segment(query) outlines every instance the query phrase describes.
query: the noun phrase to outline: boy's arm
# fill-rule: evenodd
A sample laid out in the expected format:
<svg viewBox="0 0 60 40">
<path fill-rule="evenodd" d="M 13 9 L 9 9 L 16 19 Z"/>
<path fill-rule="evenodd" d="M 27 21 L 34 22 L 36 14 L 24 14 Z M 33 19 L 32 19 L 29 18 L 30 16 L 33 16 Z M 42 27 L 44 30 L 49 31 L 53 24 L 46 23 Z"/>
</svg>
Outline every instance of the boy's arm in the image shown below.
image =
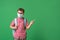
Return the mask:
<svg viewBox="0 0 60 40">
<path fill-rule="evenodd" d="M 10 26 L 11 29 L 17 29 L 17 27 L 15 26 Z"/>
<path fill-rule="evenodd" d="M 11 24 L 10 23 L 10 28 L 13 29 L 17 29 L 17 26 L 16 28 L 15 24 L 13 20 Z"/>
<path fill-rule="evenodd" d="M 34 22 L 34 20 L 32 20 L 28 26 L 27 25 L 26 29 L 29 29 Z"/>
</svg>

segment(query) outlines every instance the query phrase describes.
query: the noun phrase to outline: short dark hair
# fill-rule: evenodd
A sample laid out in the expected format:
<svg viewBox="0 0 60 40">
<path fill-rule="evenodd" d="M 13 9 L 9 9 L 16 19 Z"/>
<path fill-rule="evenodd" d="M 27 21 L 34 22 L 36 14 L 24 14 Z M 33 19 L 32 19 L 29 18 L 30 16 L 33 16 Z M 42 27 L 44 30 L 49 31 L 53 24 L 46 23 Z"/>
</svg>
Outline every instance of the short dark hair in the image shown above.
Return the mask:
<svg viewBox="0 0 60 40">
<path fill-rule="evenodd" d="M 20 11 L 18 10 L 23 11 L 23 14 L 25 10 L 22 8 L 18 8 L 17 12 L 18 11 Z"/>
</svg>

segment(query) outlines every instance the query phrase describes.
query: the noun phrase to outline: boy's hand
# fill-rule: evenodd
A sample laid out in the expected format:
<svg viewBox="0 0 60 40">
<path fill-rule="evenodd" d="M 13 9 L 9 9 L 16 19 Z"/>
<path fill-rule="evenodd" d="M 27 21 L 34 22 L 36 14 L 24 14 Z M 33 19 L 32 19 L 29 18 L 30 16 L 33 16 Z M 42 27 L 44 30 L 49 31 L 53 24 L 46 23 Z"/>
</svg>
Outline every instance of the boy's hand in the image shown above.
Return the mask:
<svg viewBox="0 0 60 40">
<path fill-rule="evenodd" d="M 33 20 L 30 22 L 31 26 L 34 22 L 34 20 Z"/>
<path fill-rule="evenodd" d="M 29 29 L 34 22 L 34 20 L 32 20 L 28 26 L 27 29 Z"/>
</svg>

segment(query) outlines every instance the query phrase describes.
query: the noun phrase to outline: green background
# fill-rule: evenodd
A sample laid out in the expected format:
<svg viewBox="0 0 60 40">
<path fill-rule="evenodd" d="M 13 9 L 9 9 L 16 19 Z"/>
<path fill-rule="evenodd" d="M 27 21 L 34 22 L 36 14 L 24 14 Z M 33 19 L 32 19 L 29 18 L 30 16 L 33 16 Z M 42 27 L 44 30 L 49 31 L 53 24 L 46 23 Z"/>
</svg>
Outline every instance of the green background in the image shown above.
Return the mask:
<svg viewBox="0 0 60 40">
<path fill-rule="evenodd" d="M 12 31 L 10 28 L 10 24 L 12 20 L 16 17 L 17 17 L 17 13 L 16 15 L 17 11 L 17 9 L 20 8 L 24 8 L 25 10 L 25 18 L 29 19 L 28 20 L 29 23 L 31 20 L 35 20 L 34 24 L 31 26 L 30 30 L 27 30 L 27 40 L 60 40 L 60 0 L 0 0 L 0 40 L 13 40 Z"/>
</svg>

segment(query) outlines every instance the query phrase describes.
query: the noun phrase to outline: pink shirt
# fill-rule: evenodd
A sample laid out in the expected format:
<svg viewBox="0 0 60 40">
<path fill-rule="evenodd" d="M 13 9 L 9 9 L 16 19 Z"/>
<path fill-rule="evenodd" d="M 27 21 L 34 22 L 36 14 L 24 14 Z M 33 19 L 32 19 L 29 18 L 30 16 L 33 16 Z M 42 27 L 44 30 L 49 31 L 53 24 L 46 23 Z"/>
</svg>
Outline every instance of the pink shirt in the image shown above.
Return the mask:
<svg viewBox="0 0 60 40">
<path fill-rule="evenodd" d="M 18 27 L 15 33 L 14 34 L 14 38 L 18 38 L 21 37 L 25 38 L 26 36 L 26 29 L 24 29 L 24 19 L 22 18 L 18 18 L 17 17 Z M 11 26 L 15 26 L 14 19 L 11 24 Z M 28 26 L 28 22 L 26 22 L 26 28 Z"/>
</svg>

